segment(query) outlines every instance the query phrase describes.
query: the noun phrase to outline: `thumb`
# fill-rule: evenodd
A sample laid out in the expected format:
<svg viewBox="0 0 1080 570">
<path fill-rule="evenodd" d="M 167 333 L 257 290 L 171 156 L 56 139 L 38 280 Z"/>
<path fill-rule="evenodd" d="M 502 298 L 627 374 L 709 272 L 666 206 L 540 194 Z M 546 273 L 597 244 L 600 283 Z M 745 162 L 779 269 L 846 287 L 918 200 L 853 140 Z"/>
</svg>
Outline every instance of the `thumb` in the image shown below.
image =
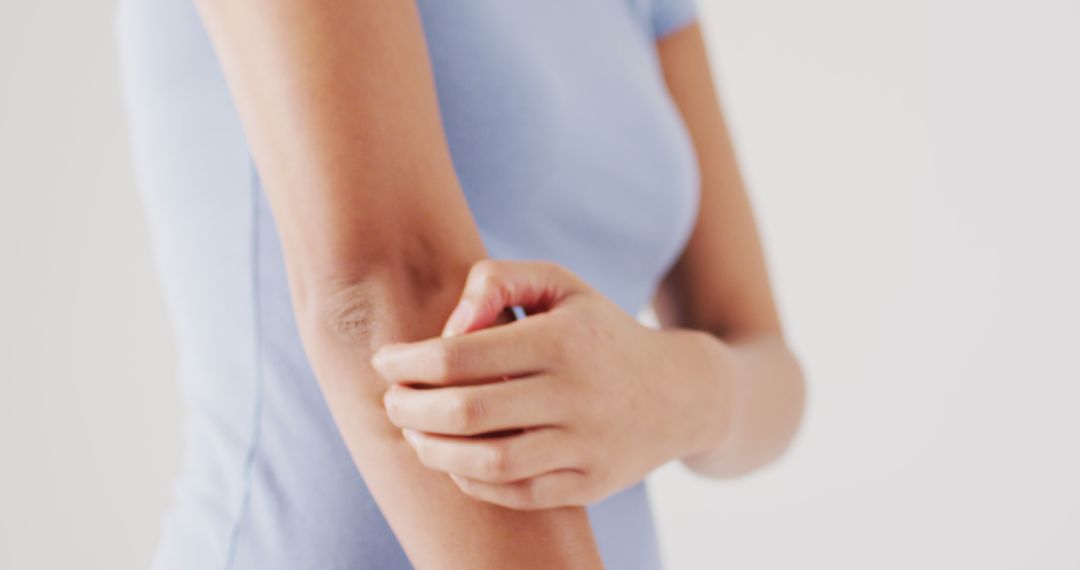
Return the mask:
<svg viewBox="0 0 1080 570">
<path fill-rule="evenodd" d="M 462 334 L 494 325 L 506 309 L 519 306 L 528 314 L 547 311 L 571 295 L 586 290 L 588 286 L 570 271 L 555 263 L 543 261 L 510 261 L 485 259 L 471 266 L 461 298 L 445 324 L 442 334 L 445 337 Z"/>
</svg>

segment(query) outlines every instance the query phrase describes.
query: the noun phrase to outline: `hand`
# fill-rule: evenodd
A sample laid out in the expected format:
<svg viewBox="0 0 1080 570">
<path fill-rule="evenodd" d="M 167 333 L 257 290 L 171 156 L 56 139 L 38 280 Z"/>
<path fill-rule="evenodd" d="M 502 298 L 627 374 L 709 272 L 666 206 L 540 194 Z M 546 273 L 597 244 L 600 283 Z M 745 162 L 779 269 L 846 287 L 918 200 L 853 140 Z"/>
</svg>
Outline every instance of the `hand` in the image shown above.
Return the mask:
<svg viewBox="0 0 1080 570">
<path fill-rule="evenodd" d="M 719 343 L 711 334 L 681 330 L 654 330 L 647 327 L 564 268 L 551 263 L 484 260 L 472 267 L 461 299 L 445 325 L 443 337 L 384 346 L 373 355 L 372 366 L 392 384 L 383 398 L 390 421 L 399 426 L 425 466 L 448 473 L 462 491 L 477 499 L 519 510 L 590 504 L 635 483 L 664 462 L 706 449 L 722 436 L 726 424 L 723 385 L 709 369 Z M 507 307 L 522 305 L 529 317 L 494 327 Z"/>
</svg>

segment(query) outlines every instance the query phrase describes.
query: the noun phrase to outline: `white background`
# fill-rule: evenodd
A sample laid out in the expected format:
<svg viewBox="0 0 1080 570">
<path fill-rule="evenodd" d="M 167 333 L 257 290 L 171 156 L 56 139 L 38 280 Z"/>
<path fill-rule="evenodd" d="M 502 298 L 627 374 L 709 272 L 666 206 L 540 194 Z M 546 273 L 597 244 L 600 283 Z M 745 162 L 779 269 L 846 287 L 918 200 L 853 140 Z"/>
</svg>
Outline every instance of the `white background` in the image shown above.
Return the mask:
<svg viewBox="0 0 1080 570">
<path fill-rule="evenodd" d="M 790 456 L 769 470 L 737 482 L 705 481 L 672 464 L 653 477 L 651 487 L 670 569 L 1080 568 L 1080 141 L 1080 4 L 1072 0 L 954 0 L 894 2 L 875 0 L 701 2 L 716 71 L 763 230 L 776 289 L 791 341 L 810 374 L 810 405 L 803 431 Z M 172 373 L 175 360 L 130 164 L 111 33 L 112 1 L 1 1 L 0 13 L 0 568 L 145 568 L 181 457 L 180 408 Z"/>
</svg>

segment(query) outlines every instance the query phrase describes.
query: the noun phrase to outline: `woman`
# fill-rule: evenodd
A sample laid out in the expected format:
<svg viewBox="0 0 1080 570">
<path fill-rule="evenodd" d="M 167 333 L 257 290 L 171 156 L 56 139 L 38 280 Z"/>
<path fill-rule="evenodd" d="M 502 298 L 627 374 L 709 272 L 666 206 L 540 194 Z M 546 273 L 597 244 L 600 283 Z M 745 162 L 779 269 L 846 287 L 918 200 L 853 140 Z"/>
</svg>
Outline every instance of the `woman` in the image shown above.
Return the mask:
<svg viewBox="0 0 1080 570">
<path fill-rule="evenodd" d="M 613 0 L 522 2 L 487 0 L 396 2 L 296 0 L 126 0 L 118 19 L 134 148 L 180 354 L 188 452 L 155 562 L 157 568 L 594 568 L 647 569 L 660 567 L 643 476 L 666 461 L 680 459 L 707 476 L 733 476 L 753 470 L 781 454 L 797 427 L 802 406 L 802 375 L 783 339 L 756 230 L 713 88 L 692 0 Z M 655 294 L 662 330 L 647 329 L 632 318 Z M 505 325 L 499 315 L 516 305 L 530 316 Z"/>
</svg>

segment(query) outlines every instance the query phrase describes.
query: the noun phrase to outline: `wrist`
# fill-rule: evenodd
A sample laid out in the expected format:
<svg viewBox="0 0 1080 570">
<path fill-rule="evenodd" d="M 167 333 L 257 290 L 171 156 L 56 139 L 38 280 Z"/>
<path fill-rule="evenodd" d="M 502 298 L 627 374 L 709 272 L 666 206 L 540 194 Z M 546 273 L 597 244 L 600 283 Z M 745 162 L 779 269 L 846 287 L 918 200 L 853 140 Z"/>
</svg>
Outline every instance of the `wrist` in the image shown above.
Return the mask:
<svg viewBox="0 0 1080 570">
<path fill-rule="evenodd" d="M 737 407 L 735 393 L 737 368 L 734 349 L 713 334 L 704 331 L 691 329 L 666 329 L 662 331 L 678 344 L 675 361 L 677 369 L 674 373 L 686 381 L 685 387 L 681 389 L 683 417 L 677 420 L 685 426 L 676 458 L 685 458 L 704 453 L 713 453 L 732 445 Z"/>
</svg>

